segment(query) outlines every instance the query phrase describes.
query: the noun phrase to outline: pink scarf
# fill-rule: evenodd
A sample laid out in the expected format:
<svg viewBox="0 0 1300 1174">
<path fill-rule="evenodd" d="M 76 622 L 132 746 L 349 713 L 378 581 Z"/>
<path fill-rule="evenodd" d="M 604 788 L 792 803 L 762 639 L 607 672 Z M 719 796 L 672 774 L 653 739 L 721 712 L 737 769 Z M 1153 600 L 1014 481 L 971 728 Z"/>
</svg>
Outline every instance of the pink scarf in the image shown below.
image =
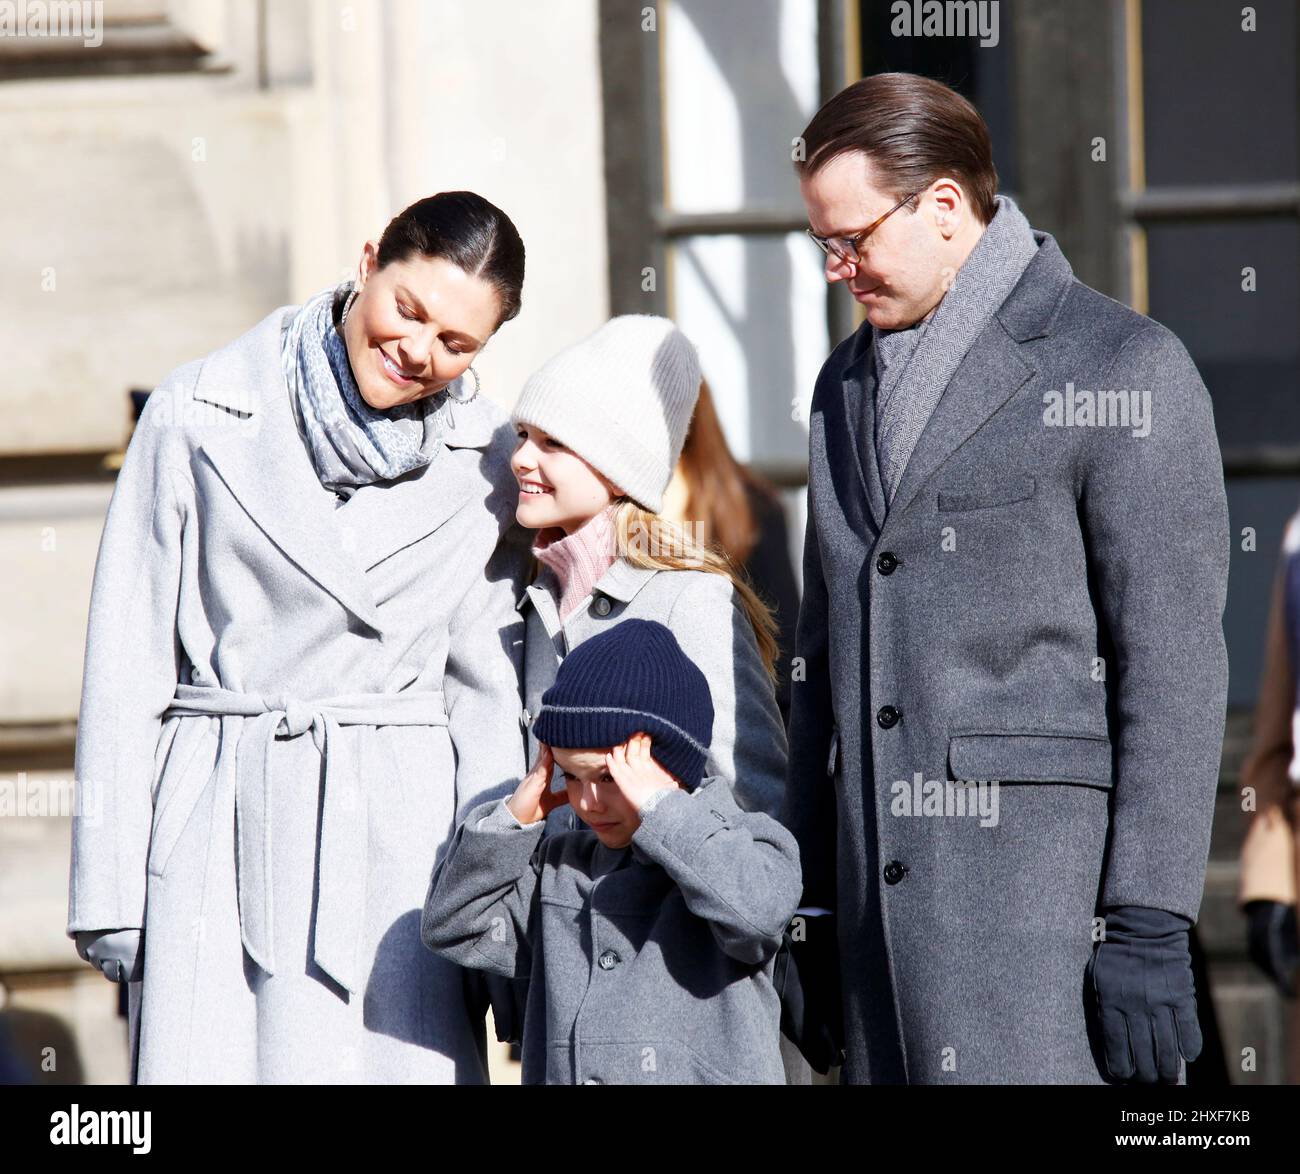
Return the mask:
<svg viewBox="0 0 1300 1174">
<path fill-rule="evenodd" d="M 617 559 L 615 530 L 612 516 L 616 505 L 612 503 L 567 536 L 557 527 L 539 530 L 531 552 L 545 565 L 550 568 L 559 584 L 561 593 L 557 606 L 561 622 L 588 596 L 596 583 Z"/>
</svg>

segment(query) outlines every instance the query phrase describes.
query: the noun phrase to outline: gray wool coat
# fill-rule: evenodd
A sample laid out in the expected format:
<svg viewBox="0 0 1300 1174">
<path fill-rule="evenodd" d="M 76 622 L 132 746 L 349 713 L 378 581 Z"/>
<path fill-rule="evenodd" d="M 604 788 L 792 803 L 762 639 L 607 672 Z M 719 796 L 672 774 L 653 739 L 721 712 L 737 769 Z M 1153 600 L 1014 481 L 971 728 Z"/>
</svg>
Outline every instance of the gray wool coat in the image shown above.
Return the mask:
<svg viewBox="0 0 1300 1174">
<path fill-rule="evenodd" d="M 787 830 L 764 813 L 741 811 L 726 779 L 706 777 L 694 792 L 671 792 L 646 813 L 628 848 L 608 849 L 587 827 L 545 836 L 546 822 L 520 825 L 502 801 L 485 803 L 470 812 L 434 876 L 421 927 L 425 943 L 452 961 L 528 983 L 522 1047 L 524 1084 L 785 1083 L 780 1046 L 780 1001 L 773 984 L 773 960 L 801 890 L 797 845 Z"/>
<path fill-rule="evenodd" d="M 638 567 L 618 558 L 593 586 L 590 599 L 576 607 L 561 626 L 555 601 L 557 586 L 549 566 L 520 594 L 517 605 L 526 622 L 525 659 L 523 684 L 529 763 L 535 761 L 538 746 L 530 727 L 541 707 L 541 697 L 554 681 L 559 665 L 570 649 L 609 625 L 631 618 L 659 621 L 671 630 L 687 656 L 703 671 L 709 683 L 715 713 L 712 738 L 704 773 L 727 779 L 741 808 L 777 815 L 785 788 L 787 741 L 773 686 L 764 669 L 752 628 L 729 579 L 715 573 L 696 570 L 663 571 Z M 562 807 L 551 816 L 550 826 L 574 827 L 571 811 Z"/>
<path fill-rule="evenodd" d="M 400 479 L 365 486 L 343 505 L 320 484 L 292 416 L 279 358 L 281 324 L 296 307 L 281 307 L 225 348 L 173 371 L 149 398 L 130 444 L 109 509 L 94 577 L 76 753 L 79 809 L 73 826 L 68 931 L 143 927 L 145 971 L 133 998 L 133 1057 L 140 1082 L 486 1082 L 482 1011 L 471 1012 L 473 976 L 427 951 L 419 939 L 419 916 L 436 857 L 465 809 L 515 788 L 525 766 L 519 723 L 523 625 L 514 605 L 528 564 L 527 534 L 512 523 L 516 488 L 508 466 L 515 439 L 502 411 L 483 397 L 457 409 L 454 426 L 432 463 Z"/>
<path fill-rule="evenodd" d="M 1084 971 L 1093 948 L 1093 917 L 1108 906 L 1136 903 L 1196 918 L 1201 898 L 1224 723 L 1227 665 L 1222 627 L 1228 560 L 1227 504 L 1209 397 L 1185 349 L 1167 329 L 1078 282 L 1052 236 L 1035 231 L 1039 252 L 955 372 L 911 457 L 887 514 L 872 449 L 874 387 L 867 324 L 835 349 L 818 377 L 810 420 L 810 496 L 796 655 L 806 662 L 806 680 L 793 685 L 789 791 L 784 819 L 800 841 L 806 903 L 836 909 L 846 1034 L 845 1082 L 1101 1082 L 1085 1009 Z M 1149 429 L 1090 425 L 1077 409 L 1069 426 L 1053 423 L 1052 394 L 1087 390 L 1149 395 Z M 954 814 L 913 802 L 919 787 L 953 780 L 999 780 L 997 820 Z"/>
</svg>

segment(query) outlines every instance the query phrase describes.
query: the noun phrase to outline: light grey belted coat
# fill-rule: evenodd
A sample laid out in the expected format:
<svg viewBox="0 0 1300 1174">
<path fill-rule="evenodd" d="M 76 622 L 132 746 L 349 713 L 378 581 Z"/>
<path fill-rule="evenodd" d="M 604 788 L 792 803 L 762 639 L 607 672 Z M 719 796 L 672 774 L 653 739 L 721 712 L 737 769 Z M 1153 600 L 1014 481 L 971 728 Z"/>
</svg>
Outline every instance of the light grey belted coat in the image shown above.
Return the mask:
<svg viewBox="0 0 1300 1174">
<path fill-rule="evenodd" d="M 523 627 L 515 607 L 528 559 L 527 535 L 514 524 L 515 483 L 507 465 L 515 440 L 502 411 L 483 397 L 455 408 L 454 426 L 432 463 L 397 480 L 364 486 L 342 505 L 320 484 L 293 418 L 280 362 L 280 327 L 295 308 L 285 306 L 228 346 L 172 372 L 149 398 L 128 449 L 108 513 L 93 584 L 76 756 L 78 786 L 67 931 L 144 927 L 144 973 L 131 1003 L 139 1082 L 485 1082 L 482 1016 L 471 1013 L 467 973 L 429 952 L 419 940 L 420 913 L 436 858 L 465 809 L 514 789 L 525 765 L 519 725 Z"/>
<path fill-rule="evenodd" d="M 1228 677 L 1223 630 L 1229 539 L 1224 485 L 1209 396 L 1184 348 L 1169 330 L 1078 282 L 1052 236 L 1037 230 L 1038 253 L 966 354 L 924 429 L 887 511 L 872 448 L 874 385 L 867 323 L 835 349 L 817 379 L 810 420 L 810 495 L 796 656 L 806 658 L 806 680 L 793 683 L 787 824 L 799 839 L 807 903 L 837 910 L 849 1083 L 1100 1082 L 1083 982 L 1098 912 L 1112 905 L 1144 905 L 1195 918 L 1200 904 L 1219 766 Z M 996 823 L 958 813 L 941 788 L 947 780 L 999 781 Z M 916 810 L 917 775 L 945 804 Z M 1089 423 L 1084 392 L 1107 409 Z"/>
</svg>

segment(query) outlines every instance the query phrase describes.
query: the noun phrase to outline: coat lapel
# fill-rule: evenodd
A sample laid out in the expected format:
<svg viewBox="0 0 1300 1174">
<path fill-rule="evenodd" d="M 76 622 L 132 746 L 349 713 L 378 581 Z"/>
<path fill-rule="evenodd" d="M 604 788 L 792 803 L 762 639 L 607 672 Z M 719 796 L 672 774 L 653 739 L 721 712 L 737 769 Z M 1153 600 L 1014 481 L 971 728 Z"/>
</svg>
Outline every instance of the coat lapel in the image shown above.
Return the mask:
<svg viewBox="0 0 1300 1174">
<path fill-rule="evenodd" d="M 931 475 L 999 408 L 1029 379 L 1033 371 L 1017 354 L 1017 344 L 1006 334 L 998 320 L 994 317 L 979 335 L 950 380 L 908 460 L 890 509 L 902 511 Z"/>
<path fill-rule="evenodd" d="M 874 396 L 874 379 L 870 359 L 870 325 L 863 322 L 847 366 L 842 373 L 840 398 L 837 408 L 838 419 L 828 417 L 823 420 L 828 464 L 841 499 L 846 519 L 868 545 L 873 543 L 883 523 L 884 515 L 883 495 L 875 460 L 866 457 L 874 451 L 874 437 L 865 430 L 874 427 L 874 411 L 869 399 Z"/>
<path fill-rule="evenodd" d="M 348 531 L 351 552 L 364 570 L 371 569 L 390 556 L 430 534 L 465 506 L 474 494 L 476 458 L 464 459 L 458 450 L 485 448 L 493 436 L 493 424 L 484 404 L 477 400 L 465 405 L 453 405 L 454 426 L 443 436 L 443 447 L 429 464 L 397 480 L 361 487 L 337 513 L 337 522 Z"/>
<path fill-rule="evenodd" d="M 903 510 L 942 464 L 1036 373 L 1034 368 L 1020 352 L 1020 343 L 1048 334 L 1073 279 L 1072 270 L 1050 234 L 1035 231 L 1040 249 L 1003 305 L 998 309 L 962 359 L 921 435 L 905 469 L 889 511 Z"/>
<path fill-rule="evenodd" d="M 887 511 L 887 506 L 875 441 L 876 413 L 876 391 L 877 381 L 873 363 L 869 358 L 865 363 L 859 400 L 861 419 L 856 423 L 861 468 L 866 484 L 868 505 L 872 515 L 874 530 L 878 533 L 883 526 Z"/>
<path fill-rule="evenodd" d="M 631 602 L 640 591 L 659 571 L 653 568 L 635 566 L 624 558 L 617 558 L 606 570 L 593 586 L 593 591 L 598 592 L 624 603 Z"/>
<path fill-rule="evenodd" d="M 364 487 L 340 511 L 319 481 L 293 416 L 280 365 L 280 328 L 285 314 L 296 307 L 281 307 L 239 339 L 211 355 L 200 369 L 192 394 L 195 399 L 234 410 L 242 416 L 216 420 L 199 447 L 247 514 L 287 557 L 361 621 L 377 631 L 383 630 L 365 570 L 437 528 L 471 499 L 473 479 L 465 461 L 454 459 L 457 449 L 484 447 L 494 433 L 490 411 L 480 402 L 453 406 L 455 425 L 444 439 L 444 448 L 427 467 L 392 483 Z M 345 525 L 339 512 L 351 513 Z"/>
<path fill-rule="evenodd" d="M 540 577 L 527 586 L 519 597 L 516 607 L 522 613 L 530 602 L 540 618 L 549 637 L 556 646 L 557 656 L 563 656 L 564 652 L 563 646 L 557 642 L 561 629 L 556 602 Z M 542 573 L 547 573 L 545 568 Z"/>
<path fill-rule="evenodd" d="M 217 421 L 200 446 L 205 457 L 252 520 L 286 556 L 361 621 L 379 631 L 378 612 L 359 563 L 337 538 L 332 498 L 320 484 L 292 414 L 279 359 L 280 325 L 290 307 L 275 311 L 244 336 L 210 356 L 201 367 L 193 392 L 193 398 L 246 413 L 245 419 Z"/>
</svg>

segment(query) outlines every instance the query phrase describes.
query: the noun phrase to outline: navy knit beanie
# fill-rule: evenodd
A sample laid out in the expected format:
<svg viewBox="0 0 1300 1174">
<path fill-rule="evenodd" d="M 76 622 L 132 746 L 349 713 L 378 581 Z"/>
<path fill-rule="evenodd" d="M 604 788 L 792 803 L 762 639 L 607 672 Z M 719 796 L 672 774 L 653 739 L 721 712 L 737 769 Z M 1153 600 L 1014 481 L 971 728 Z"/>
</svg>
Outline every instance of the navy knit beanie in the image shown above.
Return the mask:
<svg viewBox="0 0 1300 1174">
<path fill-rule="evenodd" d="M 702 776 L 712 733 L 714 712 L 710 689 L 703 672 L 686 656 L 672 632 L 659 622 L 627 618 L 579 644 L 561 661 L 554 684 L 542 695 L 542 705 L 532 727 L 538 741 L 553 747 L 572 749 L 613 747 L 641 730 L 651 736 L 651 756 L 689 790 L 697 786 Z"/>
</svg>

